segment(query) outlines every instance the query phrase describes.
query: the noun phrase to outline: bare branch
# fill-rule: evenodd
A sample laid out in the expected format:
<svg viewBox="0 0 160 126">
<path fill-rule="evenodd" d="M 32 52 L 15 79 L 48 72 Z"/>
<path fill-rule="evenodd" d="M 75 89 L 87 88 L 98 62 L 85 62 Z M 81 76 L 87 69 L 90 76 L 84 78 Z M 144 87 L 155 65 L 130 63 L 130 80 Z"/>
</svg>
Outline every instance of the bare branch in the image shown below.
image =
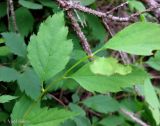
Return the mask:
<svg viewBox="0 0 160 126">
<path fill-rule="evenodd" d="M 18 27 L 17 26 L 15 14 L 14 9 L 13 0 L 9 0 L 9 6 L 12 19 L 15 32 L 18 32 Z"/>
<path fill-rule="evenodd" d="M 116 10 L 118 10 L 120 8 L 125 7 L 123 6 L 128 5 L 128 1 L 126 2 L 125 2 L 121 4 L 116 7 L 115 7 L 111 10 L 106 13 L 109 14 L 110 14 Z"/>
<path fill-rule="evenodd" d="M 74 29 L 77 34 L 77 35 L 79 38 L 82 46 L 84 50 L 91 59 L 93 56 L 92 51 L 91 51 L 89 43 L 88 43 L 86 38 L 84 34 L 81 30 L 81 29 L 74 16 L 73 17 L 73 12 L 70 10 L 68 11 L 67 12 L 68 17 L 71 21 L 72 25 Z"/>
<path fill-rule="evenodd" d="M 71 1 L 61 0 L 57 0 L 60 4 L 61 6 L 67 10 L 68 9 L 74 9 L 84 12 L 91 14 L 92 14 L 101 18 L 104 17 L 108 19 L 121 22 L 125 22 L 132 21 L 134 17 L 138 16 L 144 13 L 152 11 L 158 8 L 160 8 L 160 6 L 154 6 L 145 10 L 141 12 L 137 12 L 137 13 L 130 15 L 132 16 L 124 17 L 120 17 L 114 16 L 110 14 L 95 10 L 91 9 L 92 8 L 85 7 L 79 4 L 80 3 L 75 3 Z"/>
<path fill-rule="evenodd" d="M 130 112 L 123 108 L 122 107 L 120 111 L 132 119 L 133 121 L 142 126 L 151 126 L 149 125 L 148 124 L 144 122 L 140 119 L 137 117 L 136 116 L 134 113 Z"/>
</svg>

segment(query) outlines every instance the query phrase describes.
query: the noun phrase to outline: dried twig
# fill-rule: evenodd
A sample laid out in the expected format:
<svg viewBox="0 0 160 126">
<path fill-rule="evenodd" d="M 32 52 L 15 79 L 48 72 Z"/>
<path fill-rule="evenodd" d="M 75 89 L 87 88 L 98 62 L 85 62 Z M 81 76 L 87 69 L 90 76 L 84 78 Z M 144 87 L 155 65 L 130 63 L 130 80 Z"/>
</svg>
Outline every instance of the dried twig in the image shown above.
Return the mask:
<svg viewBox="0 0 160 126">
<path fill-rule="evenodd" d="M 89 57 L 90 61 L 91 60 L 93 59 L 93 55 L 89 44 L 86 37 L 85 36 L 80 27 L 77 21 L 74 16 L 74 12 L 73 14 L 72 10 L 69 10 L 67 2 L 63 0 L 57 0 L 57 1 L 63 9 L 67 10 L 67 15 L 70 20 L 71 20 L 71 25 L 72 23 L 73 28 L 75 31 L 80 40 L 82 46 L 84 50 Z"/>
<path fill-rule="evenodd" d="M 69 18 L 71 21 L 72 25 L 80 40 L 83 48 L 89 57 L 92 58 L 93 56 L 92 51 L 91 51 L 89 43 L 88 43 L 86 38 L 82 31 L 81 30 L 81 29 L 74 16 L 73 17 L 73 12 L 71 11 L 67 11 L 67 14 Z"/>
<path fill-rule="evenodd" d="M 9 1 L 9 6 L 11 15 L 14 28 L 15 32 L 18 32 L 18 27 L 17 26 L 15 14 L 14 9 L 13 0 L 9 0 L 8 3 Z"/>
<path fill-rule="evenodd" d="M 137 12 L 137 13 L 130 15 L 132 16 L 124 17 L 120 17 L 114 16 L 110 14 L 95 10 L 91 9 L 92 8 L 85 7 L 81 5 L 78 3 L 76 3 L 64 0 L 63 1 L 61 0 L 57 0 L 60 4 L 61 6 L 67 10 L 68 9 L 76 9 L 80 11 L 95 15 L 95 16 L 102 17 L 100 18 L 104 17 L 108 19 L 116 21 L 125 22 L 132 21 L 134 17 L 138 16 L 144 13 L 152 11 L 158 8 L 160 8 L 160 6 L 155 6 L 147 9 L 141 12 Z"/>
<path fill-rule="evenodd" d="M 67 106 L 59 99 L 54 96 L 55 95 L 49 94 L 49 96 L 53 98 L 55 100 L 60 104 L 65 107 Z"/>
<path fill-rule="evenodd" d="M 158 2 L 155 0 L 139 0 L 145 2 L 148 6 L 153 8 L 159 6 Z M 160 21 L 160 8 L 156 8 L 156 10 L 155 8 L 153 12 L 157 19 Z"/>
<path fill-rule="evenodd" d="M 144 122 L 140 119 L 137 117 L 136 116 L 134 113 L 130 112 L 123 108 L 122 107 L 120 111 L 129 117 L 138 124 L 142 126 L 151 126 L 149 125 L 148 124 Z"/>
<path fill-rule="evenodd" d="M 109 14 L 110 14 L 114 12 L 114 11 L 119 9 L 120 8 L 125 7 L 123 6 L 128 5 L 128 1 L 126 2 L 125 2 L 121 4 L 116 7 L 115 7 L 111 10 L 106 13 Z"/>
</svg>

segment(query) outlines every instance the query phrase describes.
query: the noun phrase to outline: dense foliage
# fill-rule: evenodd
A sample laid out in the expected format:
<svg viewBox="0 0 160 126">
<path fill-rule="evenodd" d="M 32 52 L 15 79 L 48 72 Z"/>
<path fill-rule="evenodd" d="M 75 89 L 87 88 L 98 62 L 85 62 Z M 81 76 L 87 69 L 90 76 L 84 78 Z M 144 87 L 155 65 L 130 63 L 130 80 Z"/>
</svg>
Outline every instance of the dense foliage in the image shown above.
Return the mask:
<svg viewBox="0 0 160 126">
<path fill-rule="evenodd" d="M 66 10 L 60 7 L 56 0 L 18 0 L 13 1 L 14 10 L 10 9 L 12 7 L 9 1 L 0 1 L 0 126 L 92 126 L 136 126 L 140 125 L 145 126 L 160 126 L 160 91 L 159 87 L 160 55 L 160 26 L 152 13 L 139 14 L 135 19 L 133 23 L 129 21 L 124 23 L 124 22 L 109 21 L 108 24 L 114 34 L 110 36 L 110 31 L 106 29 L 101 19 L 91 14 L 89 14 L 73 9 L 74 15 L 89 43 L 93 54 L 89 57 L 81 45 L 81 39 L 77 36 L 76 31 L 66 12 Z M 98 0 L 81 0 L 78 4 L 94 9 L 100 10 L 105 7 L 109 10 L 123 2 L 122 1 Z M 112 13 L 118 15 L 124 13 L 128 15 L 131 13 L 143 11 L 147 8 L 142 2 L 134 0 L 128 0 L 129 6 L 120 8 Z"/>
</svg>

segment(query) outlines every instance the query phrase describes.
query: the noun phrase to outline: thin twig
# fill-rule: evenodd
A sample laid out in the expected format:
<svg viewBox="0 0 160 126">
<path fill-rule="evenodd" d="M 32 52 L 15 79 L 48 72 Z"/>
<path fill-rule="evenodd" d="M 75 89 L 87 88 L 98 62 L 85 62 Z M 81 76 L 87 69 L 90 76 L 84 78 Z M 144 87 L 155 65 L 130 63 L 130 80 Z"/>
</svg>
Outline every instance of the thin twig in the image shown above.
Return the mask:
<svg viewBox="0 0 160 126">
<path fill-rule="evenodd" d="M 130 64 L 131 63 L 129 59 L 127 54 L 121 51 L 119 51 L 119 53 L 121 57 L 124 64 Z M 111 36 L 112 37 L 113 37 L 115 33 L 111 30 L 107 22 L 107 19 L 106 18 L 102 18 L 103 23 L 106 28 L 110 34 Z"/>
<path fill-rule="evenodd" d="M 67 11 L 68 18 L 70 19 L 73 27 L 79 38 L 81 43 L 84 50 L 91 59 L 93 56 L 89 43 L 88 43 L 86 38 L 84 34 L 81 30 L 81 29 L 74 16 L 73 17 L 73 13 L 70 9 L 69 11 Z"/>
<path fill-rule="evenodd" d="M 16 32 L 18 32 L 18 27 L 17 26 L 15 14 L 14 9 L 13 0 L 9 0 L 9 6 L 12 19 L 14 28 L 15 33 Z"/>
<path fill-rule="evenodd" d="M 67 1 L 61 0 L 57 0 L 57 1 L 60 5 L 61 7 L 67 11 L 67 15 L 68 17 L 71 21 L 72 26 L 74 30 L 79 38 L 82 46 L 84 50 L 89 57 L 90 60 L 93 60 L 93 55 L 89 44 L 86 37 L 85 36 L 80 27 L 77 21 L 74 16 L 74 12 L 73 14 L 72 10 L 69 10 Z"/>
<path fill-rule="evenodd" d="M 149 125 L 137 117 L 136 116 L 134 113 L 130 112 L 127 110 L 123 108 L 121 108 L 120 111 L 132 119 L 133 121 L 142 126 L 151 126 Z"/>
<path fill-rule="evenodd" d="M 114 16 L 110 14 L 105 13 L 100 11 L 94 10 L 90 8 L 86 7 L 83 6 L 78 3 L 76 3 L 64 0 L 63 1 L 61 0 L 57 0 L 63 8 L 67 9 L 65 10 L 72 9 L 76 9 L 80 11 L 95 15 L 95 16 L 102 17 L 100 18 L 104 17 L 108 19 L 121 22 L 125 22 L 132 21 L 134 17 L 138 16 L 144 13 L 152 11 L 158 8 L 160 8 L 160 6 L 156 6 L 155 8 L 155 6 L 147 9 L 141 12 L 137 12 L 137 13 L 130 15 L 132 16 L 124 17 L 120 17 Z"/>
<path fill-rule="evenodd" d="M 106 13 L 109 14 L 110 14 L 114 12 L 114 11 L 119 9 L 120 8 L 125 7 L 123 6 L 128 5 L 128 1 L 126 2 L 125 2 L 121 4 L 116 7 L 115 7 L 111 10 Z"/>
<path fill-rule="evenodd" d="M 49 96 L 53 98 L 55 100 L 60 104 L 65 107 L 67 106 L 59 99 L 54 96 L 55 95 L 49 94 Z"/>
</svg>

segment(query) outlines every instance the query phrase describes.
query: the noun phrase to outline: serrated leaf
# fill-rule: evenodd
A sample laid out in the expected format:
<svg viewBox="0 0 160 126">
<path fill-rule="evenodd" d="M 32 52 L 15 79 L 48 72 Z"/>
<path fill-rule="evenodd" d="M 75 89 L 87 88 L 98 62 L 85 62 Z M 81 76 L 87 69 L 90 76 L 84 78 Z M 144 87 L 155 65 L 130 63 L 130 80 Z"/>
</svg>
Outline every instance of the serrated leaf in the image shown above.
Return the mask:
<svg viewBox="0 0 160 126">
<path fill-rule="evenodd" d="M 39 31 L 37 35 L 32 35 L 30 39 L 30 42 L 28 48 L 28 57 L 32 65 L 37 73 L 40 77 L 42 81 L 48 80 L 49 79 L 64 69 L 69 60 L 69 55 L 71 54 L 72 50 L 72 44 L 71 40 L 67 40 L 68 29 L 65 26 L 64 18 L 64 14 L 62 13 L 58 13 L 50 17 L 48 17 L 46 21 L 40 25 Z"/>
<path fill-rule="evenodd" d="M 41 92 L 41 83 L 39 78 L 35 72 L 31 69 L 27 69 L 23 74 L 22 73 L 18 79 L 18 83 L 22 92 L 25 91 L 25 93 L 33 99 L 35 100 L 40 96 Z"/>
<path fill-rule="evenodd" d="M 17 98 L 16 96 L 7 95 L 4 95 L 0 96 L 0 103 L 4 103 L 8 102 Z"/>
<path fill-rule="evenodd" d="M 64 109 L 59 109 L 55 108 L 51 109 L 45 108 L 38 108 L 36 109 L 29 114 L 26 118 L 26 121 L 30 123 L 23 125 L 26 126 L 59 126 L 59 124 L 64 122 L 66 120 L 71 118 L 75 116 L 76 114 Z M 36 115 L 36 119 L 35 117 Z"/>
<path fill-rule="evenodd" d="M 32 31 L 34 22 L 34 19 L 30 11 L 27 9 L 23 7 L 21 7 L 19 8 L 15 11 L 15 13 L 17 26 L 19 31 L 22 36 L 26 36 Z M 13 27 L 13 23 L 11 26 L 11 31 L 14 31 Z"/>
<path fill-rule="evenodd" d="M 28 98 L 29 97 L 23 96 L 15 105 L 13 109 L 11 117 L 13 122 L 16 122 L 12 124 L 14 125 L 12 126 L 18 126 L 23 124 L 25 126 L 57 126 L 61 123 L 68 119 L 72 118 L 74 115 L 75 117 L 75 113 L 73 113 L 67 110 L 63 109 L 59 109 L 55 108 L 51 109 L 45 108 L 41 108 L 40 109 L 39 104 L 34 104 L 34 106 L 32 105 L 33 101 Z M 30 109 L 31 105 L 33 107 Z M 31 111 L 28 111 L 29 110 Z"/>
<path fill-rule="evenodd" d="M 152 55 L 152 51 L 155 50 L 160 50 L 160 35 L 159 37 L 160 29 L 160 25 L 155 23 L 145 22 L 139 22 L 132 24 L 124 29 L 118 33 L 106 43 L 104 47 L 101 48 L 104 49 L 111 49 L 121 51 L 132 54 L 139 55 Z"/>
<path fill-rule="evenodd" d="M 155 56 L 150 58 L 146 63 L 150 66 L 156 70 L 160 71 L 160 51 L 159 51 L 157 52 L 156 52 Z"/>
<path fill-rule="evenodd" d="M 116 74 L 124 75 L 128 74 L 132 72 L 132 68 L 128 65 L 126 65 L 126 66 L 119 63 L 118 64 L 118 60 L 111 57 L 110 58 L 98 57 L 97 59 L 93 61 L 93 62 L 90 66 L 91 71 L 95 74 L 97 74 L 109 76 L 118 73 Z"/>
<path fill-rule="evenodd" d="M 75 80 L 85 89 L 92 92 L 101 92 L 99 93 L 114 92 L 121 91 L 122 89 L 123 88 L 130 87 L 136 84 L 144 84 L 144 81 L 147 76 L 148 78 L 148 74 L 144 71 L 141 69 L 134 67 L 132 68 L 132 72 L 126 75 L 122 75 L 116 74 L 109 76 L 100 75 L 94 74 L 90 69 L 90 65 L 93 63 L 89 63 L 87 64 L 81 68 L 79 70 L 69 77 Z"/>
<path fill-rule="evenodd" d="M 2 35 L 4 38 L 6 42 L 5 43 L 7 47 L 11 50 L 11 52 L 19 56 L 24 57 L 25 57 L 27 52 L 26 47 L 26 45 L 23 38 L 18 34 L 16 33 L 9 32 L 7 33 L 2 33 Z"/>
<path fill-rule="evenodd" d="M 3 66 L 1 66 L 0 69 L 0 81 L 7 82 L 9 82 L 14 81 L 18 79 L 19 74 L 15 69 Z"/>
<path fill-rule="evenodd" d="M 153 86 L 152 85 L 150 80 L 148 79 L 146 79 L 144 87 L 144 93 L 145 99 L 148 104 L 150 110 L 151 110 L 153 117 L 154 118 L 157 125 L 159 125 L 160 123 L 160 103 L 157 96 Z"/>
<path fill-rule="evenodd" d="M 98 95 L 96 96 L 94 96 L 87 99 L 83 101 L 83 104 L 88 107 L 93 109 L 94 110 L 101 113 L 106 113 L 113 112 L 119 110 L 120 105 L 119 104 L 118 102 L 111 97 L 110 96 Z"/>
<path fill-rule="evenodd" d="M 18 1 L 19 3 L 20 4 L 25 7 L 31 9 L 42 9 L 44 7 L 40 4 L 38 4 L 30 1 L 24 0 L 20 0 Z"/>
</svg>

